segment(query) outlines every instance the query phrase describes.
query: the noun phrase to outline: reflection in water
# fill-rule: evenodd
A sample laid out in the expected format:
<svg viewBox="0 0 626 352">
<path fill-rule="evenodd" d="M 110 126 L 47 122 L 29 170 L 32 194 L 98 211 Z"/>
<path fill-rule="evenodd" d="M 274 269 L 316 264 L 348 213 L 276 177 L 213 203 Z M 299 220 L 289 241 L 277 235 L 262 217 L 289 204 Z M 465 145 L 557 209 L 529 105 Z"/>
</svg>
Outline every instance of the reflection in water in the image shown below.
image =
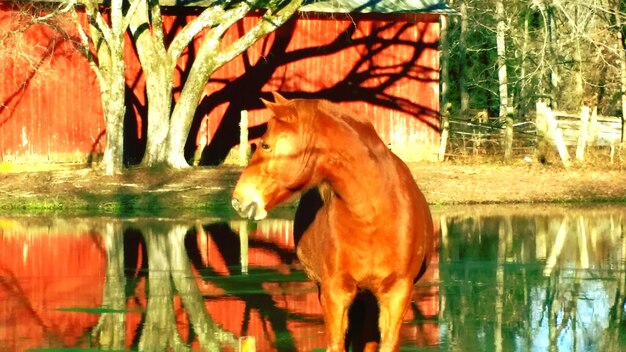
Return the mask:
<svg viewBox="0 0 626 352">
<path fill-rule="evenodd" d="M 160 219 L 123 220 L 98 218 L 69 220 L 28 217 L 0 219 L 0 350 L 22 351 L 31 348 L 92 348 L 106 350 L 216 350 L 237 351 L 240 337 L 253 337 L 258 351 L 322 350 L 325 345 L 323 323 L 316 285 L 305 278 L 294 253 L 291 221 L 274 219 L 255 224 L 242 221 L 172 221 Z M 439 249 L 424 280 L 417 284 L 412 305 L 402 330 L 403 350 L 493 351 L 617 351 L 626 344 L 626 268 L 626 241 L 623 234 L 626 206 L 580 210 L 571 208 L 494 210 L 487 207 L 435 210 L 441 229 Z"/>
<path fill-rule="evenodd" d="M 440 283 L 441 305 L 439 315 L 441 325 L 442 341 L 448 351 L 466 350 L 465 346 L 472 345 L 474 350 L 493 351 L 621 351 L 626 344 L 626 317 L 624 313 L 626 302 L 626 240 L 622 231 L 626 220 L 626 207 L 605 207 L 583 210 L 571 208 L 535 209 L 531 214 L 514 210 L 507 215 L 453 214 L 442 215 L 442 241 L 440 251 Z"/>
</svg>

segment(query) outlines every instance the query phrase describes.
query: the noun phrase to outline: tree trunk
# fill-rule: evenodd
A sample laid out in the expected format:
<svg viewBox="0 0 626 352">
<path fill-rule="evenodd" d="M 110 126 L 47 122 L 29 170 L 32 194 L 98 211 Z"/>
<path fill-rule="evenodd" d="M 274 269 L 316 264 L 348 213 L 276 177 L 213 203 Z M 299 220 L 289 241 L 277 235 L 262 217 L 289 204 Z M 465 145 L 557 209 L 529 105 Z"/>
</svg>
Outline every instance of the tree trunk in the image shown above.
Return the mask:
<svg viewBox="0 0 626 352">
<path fill-rule="evenodd" d="M 575 48 L 573 52 L 573 59 L 575 67 L 573 71 L 574 77 L 574 91 L 572 100 L 577 104 L 580 105 L 583 99 L 584 90 L 582 64 L 581 47 L 580 45 L 581 39 L 575 40 Z M 580 7 L 578 4 L 575 8 L 575 16 L 573 25 L 577 29 L 579 25 L 579 15 Z"/>
<path fill-rule="evenodd" d="M 107 175 L 118 173 L 123 169 L 123 136 L 125 109 L 125 67 L 123 55 L 124 51 L 124 41 L 123 37 L 125 29 L 123 23 L 122 0 L 112 0 L 111 5 L 111 28 L 110 37 L 106 38 L 106 45 L 101 43 L 98 53 L 100 68 L 102 73 L 100 82 L 106 132 L 106 144 L 103 159 L 103 167 Z M 94 29 L 92 26 L 92 34 Z"/>
<path fill-rule="evenodd" d="M 240 3 L 234 8 L 228 11 L 227 17 L 216 27 L 212 28 L 198 52 L 177 103 L 173 110 L 170 122 L 170 129 L 167 142 L 167 164 L 174 167 L 185 167 L 189 166 L 184 157 L 184 148 L 190 129 L 196 109 L 202 97 L 206 83 L 212 74 L 222 66 L 246 50 L 258 40 L 272 32 L 284 24 L 300 6 L 303 0 L 294 0 L 274 14 L 270 9 L 257 24 L 229 47 L 219 51 L 221 37 L 228 28 L 243 18 L 251 8 L 244 2 Z"/>
<path fill-rule="evenodd" d="M 461 100 L 460 117 L 465 119 L 469 106 L 469 94 L 467 89 L 466 66 L 465 68 L 466 58 L 466 39 L 468 27 L 467 9 L 467 5 L 465 1 L 462 1 L 460 5 L 461 19 L 461 30 L 459 42 L 460 66 L 459 81 L 459 85 Z"/>
<path fill-rule="evenodd" d="M 157 66 L 153 74 L 146 74 L 146 81 L 147 85 L 146 90 L 148 109 L 147 117 L 146 150 L 141 163 L 143 166 L 152 167 L 162 163 L 166 160 L 167 150 L 166 145 L 168 136 L 170 129 L 170 116 L 172 101 L 172 95 L 173 77 L 171 77 L 172 71 L 157 62 L 153 62 L 154 66 Z"/>
<path fill-rule="evenodd" d="M 505 40 L 506 28 L 504 8 L 502 0 L 498 0 L 496 4 L 497 25 L 496 32 L 497 56 L 499 91 L 499 118 L 506 118 L 506 123 L 504 143 L 504 155 L 505 159 L 510 159 L 512 155 L 512 145 L 513 135 L 512 122 L 511 118 L 507 116 L 509 106 L 508 101 L 508 79 L 506 61 L 506 45 Z"/>
<path fill-rule="evenodd" d="M 520 77 L 521 83 L 519 97 L 520 104 L 518 113 L 518 117 L 521 119 L 527 115 L 527 109 L 528 105 L 527 100 L 528 96 L 527 91 L 527 83 L 526 70 L 528 53 L 529 33 L 529 22 L 530 12 L 527 12 L 524 18 L 524 23 L 523 40 L 521 50 Z"/>
<path fill-rule="evenodd" d="M 504 7 L 502 0 L 498 0 L 496 3 L 497 27 L 496 32 L 497 54 L 498 75 L 499 87 L 499 101 L 500 99 L 499 115 L 501 118 L 506 116 L 508 108 L 508 83 L 506 61 L 506 52 L 505 35 L 506 29 Z"/>
<path fill-rule="evenodd" d="M 146 150 L 141 165 L 151 167 L 161 163 L 165 160 L 166 142 L 169 129 L 169 122 L 172 100 L 173 72 L 173 66 L 165 49 L 163 38 L 164 35 L 160 11 L 157 4 L 152 10 L 146 0 L 142 0 L 131 18 L 129 26 L 134 38 L 139 58 L 146 80 L 146 90 L 148 110 L 147 115 Z M 146 28 L 153 28 L 147 31 Z"/>
<path fill-rule="evenodd" d="M 554 8 L 548 7 L 546 12 L 548 16 L 548 29 L 549 57 L 548 61 L 549 63 L 549 71 L 550 75 L 549 80 L 549 85 L 550 89 L 549 93 L 552 98 L 550 106 L 555 109 L 558 107 L 557 99 L 559 87 L 559 76 L 556 63 L 557 61 L 557 56 L 555 48 L 556 42 L 556 22 L 554 14 Z"/>
<path fill-rule="evenodd" d="M 626 40 L 625 36 L 626 28 L 624 28 L 624 25 L 621 20 L 620 13 L 619 1 L 615 1 L 615 14 L 619 45 L 619 49 L 618 49 L 620 61 L 621 87 L 622 122 L 621 137 L 621 142 L 624 143 L 624 125 L 626 122 Z"/>
<path fill-rule="evenodd" d="M 219 46 L 219 41 L 209 33 L 202 46 L 199 50 L 195 58 L 186 82 L 183 87 L 181 94 L 172 112 L 169 131 L 166 141 L 165 162 L 169 165 L 176 168 L 183 168 L 189 166 L 184 157 L 184 148 L 191 126 L 196 109 L 204 93 L 204 88 L 210 76 L 217 68 L 213 60 L 214 55 Z M 211 32 L 216 31 L 213 28 Z"/>
<path fill-rule="evenodd" d="M 109 87 L 109 92 L 102 97 L 106 132 L 106 144 L 103 157 L 103 166 L 106 175 L 112 175 L 121 172 L 123 168 L 123 138 L 125 107 L 125 96 L 124 67 L 122 62 L 122 65 L 112 65 L 112 81 Z M 122 81 L 120 85 L 119 78 L 114 76 L 120 74 Z"/>
</svg>

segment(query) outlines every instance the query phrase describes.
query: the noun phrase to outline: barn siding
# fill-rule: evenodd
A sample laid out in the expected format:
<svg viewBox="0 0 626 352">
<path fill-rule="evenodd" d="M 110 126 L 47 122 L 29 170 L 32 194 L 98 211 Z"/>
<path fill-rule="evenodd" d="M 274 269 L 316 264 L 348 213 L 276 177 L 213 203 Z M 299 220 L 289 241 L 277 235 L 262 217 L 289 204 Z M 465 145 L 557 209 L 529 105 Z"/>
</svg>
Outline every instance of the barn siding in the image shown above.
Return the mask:
<svg viewBox="0 0 626 352">
<path fill-rule="evenodd" d="M 290 97 L 320 97 L 339 101 L 357 113 L 371 117 L 372 122 L 384 141 L 406 161 L 434 156 L 439 143 L 438 111 L 439 107 L 439 59 L 437 47 L 439 30 L 438 23 L 430 22 L 413 23 L 405 21 L 387 22 L 375 19 L 334 18 L 330 19 L 302 17 L 295 25 L 293 37 L 282 55 L 288 59 L 274 61 L 269 50 L 276 38 L 273 34 L 249 49 L 247 57 L 241 56 L 226 65 L 213 76 L 207 87 L 207 94 L 225 89 L 226 82 L 232 82 L 245 71 L 245 66 L 262 66 L 265 61 L 270 61 L 267 65 L 277 65 L 271 77 L 262 88 L 262 92 L 279 91 Z M 215 136 L 227 111 L 229 102 L 225 102 L 207 113 L 208 125 L 207 138 Z M 346 48 L 336 51 L 328 46 L 352 26 L 357 26 L 354 34 L 344 39 Z M 249 115 L 251 125 L 262 124 L 269 116 L 269 112 L 255 108 Z M 363 60 L 364 56 L 384 45 L 388 47 L 372 55 L 371 60 Z M 297 56 L 298 51 L 310 53 L 298 60 L 290 61 L 288 57 Z M 401 74 L 387 87 L 381 89 L 392 74 Z M 255 18 L 248 18 L 243 25 L 247 28 L 252 27 Z M 377 35 L 371 34 L 381 28 L 386 28 Z M 288 29 L 277 33 L 284 36 Z M 385 107 L 397 103 L 398 107 Z M 226 35 L 236 36 L 232 31 Z M 356 84 L 351 87 L 347 81 Z M 230 36 L 229 41 L 236 39 Z"/>
<path fill-rule="evenodd" d="M 49 28 L 42 25 L 34 25 L 22 34 L 4 40 L 10 44 L 0 49 L 0 75 L 3 79 L 0 87 L 0 161 L 85 161 L 86 157 L 95 145 L 96 139 L 104 130 L 104 126 L 97 82 L 88 65 L 71 44 Z M 18 16 L 16 11 L 12 9 L 10 4 L 0 4 L 0 33 L 7 33 L 15 27 Z M 67 31 L 71 35 L 76 35 L 68 23 Z"/>
<path fill-rule="evenodd" d="M 197 111 L 197 122 L 190 141 L 206 141 L 210 145 L 218 138 L 227 137 L 222 147 L 229 148 L 236 144 L 238 137 L 232 127 L 239 110 L 250 110 L 251 127 L 263 124 L 269 116 L 259 103 L 258 97 L 276 89 L 289 97 L 325 98 L 338 101 L 360 114 L 370 116 L 375 127 L 385 142 L 406 161 L 433 155 L 439 142 L 438 118 L 439 102 L 439 73 L 437 44 L 439 33 L 438 23 L 427 17 L 425 22 L 415 22 L 413 18 L 399 18 L 394 22 L 381 21 L 380 17 L 347 17 L 343 15 L 321 18 L 305 14 L 276 33 L 260 40 L 246 52 L 216 72 L 206 87 L 206 96 Z M 104 123 L 98 83 L 86 61 L 74 48 L 45 26 L 34 26 L 15 39 L 35 61 L 42 60 L 36 71 L 32 64 L 11 54 L 10 50 L 0 50 L 0 75 L 4 78 L 0 89 L 0 161 L 29 162 L 86 162 L 90 154 L 102 153 L 104 145 Z M 127 40 L 127 83 L 129 91 L 127 104 L 137 125 L 129 127 L 138 146 L 144 138 L 142 118 L 145 114 L 145 81 L 131 41 Z M 165 27 L 174 31 L 179 30 L 181 24 L 194 18 L 194 11 L 171 9 L 165 14 Z M 8 3 L 0 4 L 0 33 L 15 26 L 15 12 Z M 251 16 L 227 33 L 225 43 L 232 42 L 258 21 L 259 17 Z M 181 73 L 188 69 L 189 54 L 185 53 L 178 64 Z M 277 41 L 288 44 L 278 52 L 273 46 Z M 356 30 L 350 35 L 343 35 L 352 25 Z M 180 87 L 180 76 L 176 76 L 175 86 Z M 252 79 L 244 77 L 247 72 L 255 75 Z M 76 35 L 72 28 L 67 27 L 68 34 Z M 50 45 L 51 38 L 56 38 L 56 45 Z M 219 98 L 211 99 L 215 92 Z M 46 48 L 52 49 L 48 55 Z"/>
</svg>

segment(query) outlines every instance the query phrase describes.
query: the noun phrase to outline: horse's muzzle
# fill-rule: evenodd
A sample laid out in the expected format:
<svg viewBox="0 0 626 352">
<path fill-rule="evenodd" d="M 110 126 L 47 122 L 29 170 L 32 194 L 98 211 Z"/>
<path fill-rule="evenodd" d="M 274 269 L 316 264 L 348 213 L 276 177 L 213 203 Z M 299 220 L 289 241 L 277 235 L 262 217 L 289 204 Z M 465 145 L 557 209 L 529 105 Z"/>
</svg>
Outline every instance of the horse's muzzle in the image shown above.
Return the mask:
<svg viewBox="0 0 626 352">
<path fill-rule="evenodd" d="M 232 198 L 232 205 L 233 207 L 241 217 L 246 218 L 250 220 L 260 220 L 256 218 L 259 214 L 258 215 L 259 204 L 253 201 L 248 203 L 241 202 L 238 198 Z"/>
</svg>

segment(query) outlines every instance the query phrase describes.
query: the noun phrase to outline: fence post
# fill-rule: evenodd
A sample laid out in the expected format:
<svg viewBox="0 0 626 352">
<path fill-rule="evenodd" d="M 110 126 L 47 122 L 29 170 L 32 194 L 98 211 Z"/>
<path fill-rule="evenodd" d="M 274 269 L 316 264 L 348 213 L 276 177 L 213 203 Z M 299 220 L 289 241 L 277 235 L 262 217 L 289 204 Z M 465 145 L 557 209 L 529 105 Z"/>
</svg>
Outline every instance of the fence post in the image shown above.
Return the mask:
<svg viewBox="0 0 626 352">
<path fill-rule="evenodd" d="M 239 155 L 239 166 L 247 166 L 248 150 L 248 114 L 247 110 L 242 110 L 240 117 L 240 132 Z"/>
<path fill-rule="evenodd" d="M 512 155 L 513 135 L 513 119 L 510 117 L 506 117 L 505 131 L 504 136 L 504 156 L 505 160 L 506 160 L 510 159 Z"/>
<path fill-rule="evenodd" d="M 451 104 L 447 104 L 442 115 L 442 126 L 440 146 L 438 156 L 438 161 L 444 161 L 447 146 L 447 142 L 449 133 L 449 122 L 450 108 Z"/>
<path fill-rule="evenodd" d="M 555 145 L 565 168 L 567 168 L 571 166 L 569 155 L 563 139 L 562 131 L 558 128 L 556 119 L 552 111 L 545 103 L 540 101 L 536 103 L 537 115 L 537 124 L 538 132 L 541 132 L 543 138 L 550 138 Z"/>
<path fill-rule="evenodd" d="M 584 157 L 585 149 L 588 138 L 588 134 L 590 113 L 590 107 L 584 104 L 581 110 L 581 122 L 579 132 L 578 142 L 576 152 L 576 160 L 581 163 L 584 161 Z"/>
<path fill-rule="evenodd" d="M 239 352 L 256 352 L 256 345 L 255 338 L 252 336 L 244 336 L 239 338 Z"/>
</svg>

